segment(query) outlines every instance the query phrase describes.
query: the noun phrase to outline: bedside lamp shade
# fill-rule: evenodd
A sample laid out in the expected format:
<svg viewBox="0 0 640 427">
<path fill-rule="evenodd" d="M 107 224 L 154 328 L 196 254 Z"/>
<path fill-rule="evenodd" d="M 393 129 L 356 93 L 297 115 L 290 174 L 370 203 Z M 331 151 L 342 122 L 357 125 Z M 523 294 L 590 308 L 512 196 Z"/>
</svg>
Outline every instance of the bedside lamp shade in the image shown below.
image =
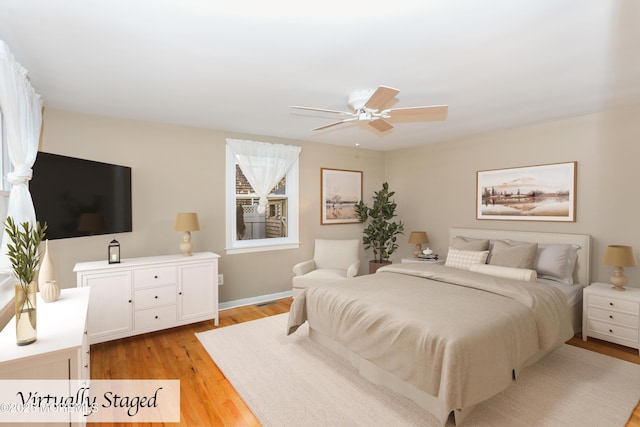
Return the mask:
<svg viewBox="0 0 640 427">
<path fill-rule="evenodd" d="M 633 252 L 633 248 L 631 246 L 611 245 L 606 248 L 602 262 L 606 265 L 615 266 L 613 274 L 610 278 L 610 282 L 614 285 L 614 289 L 622 291 L 624 290 L 624 286 L 628 283 L 628 279 L 624 275 L 624 271 L 623 267 L 632 267 L 637 266 L 637 262 Z"/>
<path fill-rule="evenodd" d="M 199 223 L 197 213 L 178 213 L 173 227 L 174 231 L 183 231 L 183 241 L 180 245 L 180 248 L 185 256 L 192 256 L 193 245 L 191 242 L 191 231 L 200 231 Z"/>
<path fill-rule="evenodd" d="M 415 244 L 415 247 L 413 253 L 416 257 L 422 253 L 422 244 L 425 244 L 429 242 L 428 240 L 427 233 L 423 231 L 416 232 L 411 232 L 408 242 Z"/>
</svg>

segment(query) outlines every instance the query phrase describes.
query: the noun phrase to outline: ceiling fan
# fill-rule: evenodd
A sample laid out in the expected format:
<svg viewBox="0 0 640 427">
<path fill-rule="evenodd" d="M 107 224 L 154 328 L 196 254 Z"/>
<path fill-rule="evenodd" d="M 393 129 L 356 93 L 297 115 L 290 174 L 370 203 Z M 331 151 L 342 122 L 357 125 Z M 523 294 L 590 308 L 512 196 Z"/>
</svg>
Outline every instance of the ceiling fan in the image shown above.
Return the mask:
<svg viewBox="0 0 640 427">
<path fill-rule="evenodd" d="M 400 91 L 386 86 L 380 86 L 375 90 L 360 90 L 351 93 L 348 99 L 348 105 L 354 111 L 345 111 L 299 106 L 294 106 L 290 108 L 331 113 L 348 117 L 313 129 L 313 131 L 320 130 L 345 123 L 357 121 L 367 121 L 369 125 L 380 132 L 390 131 L 394 127 L 385 119 L 403 119 L 407 121 L 440 121 L 445 120 L 448 112 L 448 105 L 442 105 L 383 109 Z"/>
</svg>

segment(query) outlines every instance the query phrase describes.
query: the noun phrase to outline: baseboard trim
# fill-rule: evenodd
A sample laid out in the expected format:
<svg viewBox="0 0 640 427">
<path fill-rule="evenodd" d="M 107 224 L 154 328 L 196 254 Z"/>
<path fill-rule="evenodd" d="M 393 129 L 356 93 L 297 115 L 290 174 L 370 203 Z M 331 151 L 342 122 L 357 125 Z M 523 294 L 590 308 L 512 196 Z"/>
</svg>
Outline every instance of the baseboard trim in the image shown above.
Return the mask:
<svg viewBox="0 0 640 427">
<path fill-rule="evenodd" d="M 220 311 L 221 310 L 225 310 L 240 307 L 262 303 L 284 298 L 292 297 L 293 293 L 292 290 L 283 292 L 258 296 L 254 297 L 241 299 L 225 302 L 219 303 L 218 307 Z"/>
</svg>

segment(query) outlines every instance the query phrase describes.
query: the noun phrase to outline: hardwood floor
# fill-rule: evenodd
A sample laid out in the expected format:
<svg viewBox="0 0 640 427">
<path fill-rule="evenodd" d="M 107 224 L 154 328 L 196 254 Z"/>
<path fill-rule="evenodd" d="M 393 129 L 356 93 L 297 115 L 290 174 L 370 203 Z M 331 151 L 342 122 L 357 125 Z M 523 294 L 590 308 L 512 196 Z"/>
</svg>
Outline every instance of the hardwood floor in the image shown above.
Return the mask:
<svg viewBox="0 0 640 427">
<path fill-rule="evenodd" d="M 211 359 L 194 334 L 215 328 L 212 320 L 153 333 L 97 344 L 91 346 L 91 379 L 181 379 L 181 423 L 151 424 L 100 423 L 101 426 L 157 426 L 162 425 L 195 427 L 228 426 L 260 426 L 258 421 Z M 221 311 L 218 328 L 288 312 L 292 301 L 288 298 L 270 303 L 243 307 Z M 602 341 L 589 339 L 586 344 L 578 334 L 568 342 L 570 344 L 635 363 L 640 364 L 640 357 L 635 350 Z M 627 427 L 640 427 L 640 401 L 626 426 Z"/>
</svg>

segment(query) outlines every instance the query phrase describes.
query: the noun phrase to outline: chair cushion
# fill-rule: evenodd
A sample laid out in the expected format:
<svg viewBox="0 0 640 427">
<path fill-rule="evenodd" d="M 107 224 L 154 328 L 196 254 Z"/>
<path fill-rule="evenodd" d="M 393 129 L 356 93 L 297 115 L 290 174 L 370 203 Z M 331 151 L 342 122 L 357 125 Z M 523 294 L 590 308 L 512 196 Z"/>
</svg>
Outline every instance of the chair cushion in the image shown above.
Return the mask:
<svg viewBox="0 0 640 427">
<path fill-rule="evenodd" d="M 306 288 L 310 286 L 321 285 L 325 284 L 329 281 L 346 279 L 346 270 L 338 269 L 317 269 L 301 276 L 295 276 L 292 280 L 293 288 Z"/>
</svg>

